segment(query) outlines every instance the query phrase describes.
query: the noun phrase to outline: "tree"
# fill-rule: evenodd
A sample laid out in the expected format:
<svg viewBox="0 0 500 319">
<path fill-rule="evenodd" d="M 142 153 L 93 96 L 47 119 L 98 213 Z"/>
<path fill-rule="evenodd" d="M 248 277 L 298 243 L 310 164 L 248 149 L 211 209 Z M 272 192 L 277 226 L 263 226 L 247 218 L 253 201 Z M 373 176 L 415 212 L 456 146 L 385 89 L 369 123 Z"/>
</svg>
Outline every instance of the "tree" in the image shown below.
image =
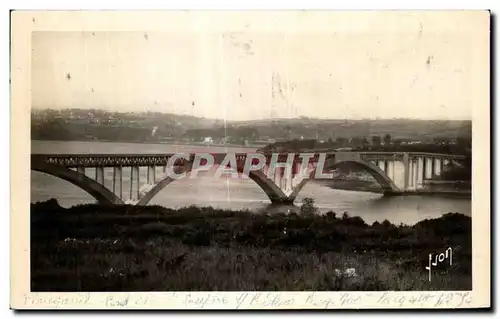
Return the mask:
<svg viewBox="0 0 500 319">
<path fill-rule="evenodd" d="M 316 146 L 316 140 L 303 140 L 302 143 L 304 144 L 305 148 L 310 149 L 314 149 Z"/>
<path fill-rule="evenodd" d="M 382 141 L 381 137 L 379 136 L 373 136 L 371 137 L 372 143 L 375 146 L 380 146 Z"/>
<path fill-rule="evenodd" d="M 338 137 L 337 136 L 336 141 L 337 146 L 342 147 L 347 146 L 349 143 L 348 139 L 344 137 Z"/>
<path fill-rule="evenodd" d="M 361 137 L 353 137 L 351 140 L 351 145 L 354 147 L 358 147 L 363 145 L 363 138 Z"/>
<path fill-rule="evenodd" d="M 384 140 L 384 144 L 387 145 L 391 144 L 391 136 L 390 134 L 386 134 L 383 139 Z"/>
<path fill-rule="evenodd" d="M 312 198 L 307 197 L 302 200 L 302 204 L 300 208 L 301 213 L 309 215 L 310 214 L 314 214 L 318 212 L 318 208 L 315 205 L 314 199 Z"/>
<path fill-rule="evenodd" d="M 291 139 L 291 129 L 290 125 L 286 125 L 285 129 L 285 133 L 284 137 L 286 141 L 287 140 Z"/>
<path fill-rule="evenodd" d="M 465 137 L 457 137 L 456 142 L 457 147 L 459 150 L 463 152 L 471 148 L 471 139 L 463 138 Z"/>
<path fill-rule="evenodd" d="M 367 138 L 365 136 L 362 140 L 361 144 L 363 147 L 367 147 L 371 145 L 370 144 Z"/>
</svg>

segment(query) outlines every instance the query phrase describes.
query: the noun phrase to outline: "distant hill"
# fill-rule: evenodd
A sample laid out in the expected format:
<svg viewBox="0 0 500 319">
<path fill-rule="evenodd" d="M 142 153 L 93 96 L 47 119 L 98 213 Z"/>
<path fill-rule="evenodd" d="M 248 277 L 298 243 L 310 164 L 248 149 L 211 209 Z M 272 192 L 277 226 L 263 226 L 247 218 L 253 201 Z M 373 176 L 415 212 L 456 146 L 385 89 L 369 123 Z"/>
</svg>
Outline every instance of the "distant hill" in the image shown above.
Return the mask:
<svg viewBox="0 0 500 319">
<path fill-rule="evenodd" d="M 31 119 L 32 139 L 79 140 L 126 140 L 143 141 L 166 140 L 170 139 L 177 140 L 199 141 L 208 136 L 220 139 L 231 138 L 233 142 L 282 140 L 303 139 L 313 139 L 324 140 L 342 138 L 364 137 L 370 139 L 373 135 L 382 136 L 388 134 L 394 139 L 406 139 L 427 140 L 431 141 L 435 138 L 455 138 L 459 137 L 470 139 L 472 135 L 472 121 L 423 120 L 405 119 L 357 120 L 304 118 L 284 119 L 271 119 L 247 121 L 225 121 L 221 119 L 210 119 L 192 116 L 154 112 L 130 113 L 109 112 L 95 109 L 88 110 L 80 109 L 58 111 L 52 110 L 33 110 Z"/>
<path fill-rule="evenodd" d="M 472 135 L 472 121 L 425 120 L 401 119 L 361 120 L 309 119 L 274 119 L 253 121 L 237 122 L 232 125 L 237 126 L 249 126 L 257 128 L 260 135 L 284 135 L 288 131 L 291 138 L 297 138 L 301 136 L 305 138 L 317 137 L 321 139 L 344 137 L 348 138 L 357 137 L 370 137 L 374 135 L 383 135 L 390 134 L 393 138 L 410 139 L 427 139 L 431 140 L 436 137 L 451 138 L 461 137 L 469 139 Z"/>
</svg>

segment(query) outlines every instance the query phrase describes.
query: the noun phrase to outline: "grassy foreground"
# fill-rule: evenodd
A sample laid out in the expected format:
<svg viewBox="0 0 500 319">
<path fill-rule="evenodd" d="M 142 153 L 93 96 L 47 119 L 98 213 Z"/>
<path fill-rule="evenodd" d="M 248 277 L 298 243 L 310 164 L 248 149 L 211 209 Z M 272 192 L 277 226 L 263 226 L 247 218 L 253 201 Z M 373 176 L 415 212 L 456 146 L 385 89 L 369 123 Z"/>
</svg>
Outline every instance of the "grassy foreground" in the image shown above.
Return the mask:
<svg viewBox="0 0 500 319">
<path fill-rule="evenodd" d="M 276 290 L 466 290 L 472 289 L 471 254 L 471 218 L 460 214 L 447 214 L 438 219 L 422 221 L 413 226 L 393 225 L 387 221 L 368 225 L 359 217 L 337 216 L 333 212 L 323 215 L 317 215 L 311 202 L 305 202 L 301 214 L 259 214 L 250 212 L 191 207 L 175 210 L 157 206 L 144 207 L 88 205 L 77 206 L 67 209 L 60 207 L 55 200 L 31 205 L 31 291 L 139 291 Z M 428 281 L 428 253 L 439 254 L 449 247 L 453 248 L 453 265 L 444 263 L 432 268 L 432 281 Z"/>
</svg>

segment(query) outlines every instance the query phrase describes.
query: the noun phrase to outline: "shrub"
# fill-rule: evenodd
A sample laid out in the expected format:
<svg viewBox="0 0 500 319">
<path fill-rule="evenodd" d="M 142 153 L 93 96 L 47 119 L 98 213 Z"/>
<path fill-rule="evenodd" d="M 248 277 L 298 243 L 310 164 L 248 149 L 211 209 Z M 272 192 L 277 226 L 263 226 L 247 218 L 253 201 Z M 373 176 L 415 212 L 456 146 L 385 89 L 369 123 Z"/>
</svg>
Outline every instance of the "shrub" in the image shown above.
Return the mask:
<svg viewBox="0 0 500 319">
<path fill-rule="evenodd" d="M 387 228 L 390 228 L 394 226 L 393 224 L 386 219 L 382 222 L 382 224 L 381 225 Z"/>
<path fill-rule="evenodd" d="M 345 220 L 347 221 L 349 225 L 358 227 L 362 227 L 367 226 L 367 225 L 364 220 L 360 217 L 359 216 L 355 216 L 347 219 Z"/>
<path fill-rule="evenodd" d="M 301 213 L 305 215 L 313 215 L 318 213 L 318 209 L 315 205 L 314 199 L 306 197 L 302 200 L 302 204 L 300 210 Z"/>
<path fill-rule="evenodd" d="M 327 219 L 331 220 L 335 220 L 336 218 L 336 213 L 332 211 L 328 211 L 326 214 Z"/>
<path fill-rule="evenodd" d="M 183 238 L 183 243 L 187 245 L 200 246 L 210 246 L 212 239 L 212 234 L 204 230 L 195 230 L 186 233 L 184 239 Z"/>
</svg>

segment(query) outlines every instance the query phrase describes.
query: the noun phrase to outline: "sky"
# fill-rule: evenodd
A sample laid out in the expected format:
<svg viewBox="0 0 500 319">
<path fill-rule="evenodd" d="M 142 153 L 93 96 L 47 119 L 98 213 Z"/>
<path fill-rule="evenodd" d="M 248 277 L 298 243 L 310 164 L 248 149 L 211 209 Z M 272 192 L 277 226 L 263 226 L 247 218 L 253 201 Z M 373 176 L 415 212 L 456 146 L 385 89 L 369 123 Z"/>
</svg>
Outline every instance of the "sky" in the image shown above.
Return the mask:
<svg viewBox="0 0 500 319">
<path fill-rule="evenodd" d="M 207 13 L 176 16 L 176 27 L 125 31 L 86 28 L 79 31 L 37 31 L 32 33 L 32 108 L 96 108 L 114 111 L 154 111 L 233 120 L 247 120 L 306 116 L 318 118 L 352 119 L 371 118 L 460 119 L 471 119 L 471 111 L 489 74 L 489 16 L 483 12 L 345 12 L 309 14 L 301 11 L 280 13 L 234 14 L 230 17 Z"/>
</svg>

